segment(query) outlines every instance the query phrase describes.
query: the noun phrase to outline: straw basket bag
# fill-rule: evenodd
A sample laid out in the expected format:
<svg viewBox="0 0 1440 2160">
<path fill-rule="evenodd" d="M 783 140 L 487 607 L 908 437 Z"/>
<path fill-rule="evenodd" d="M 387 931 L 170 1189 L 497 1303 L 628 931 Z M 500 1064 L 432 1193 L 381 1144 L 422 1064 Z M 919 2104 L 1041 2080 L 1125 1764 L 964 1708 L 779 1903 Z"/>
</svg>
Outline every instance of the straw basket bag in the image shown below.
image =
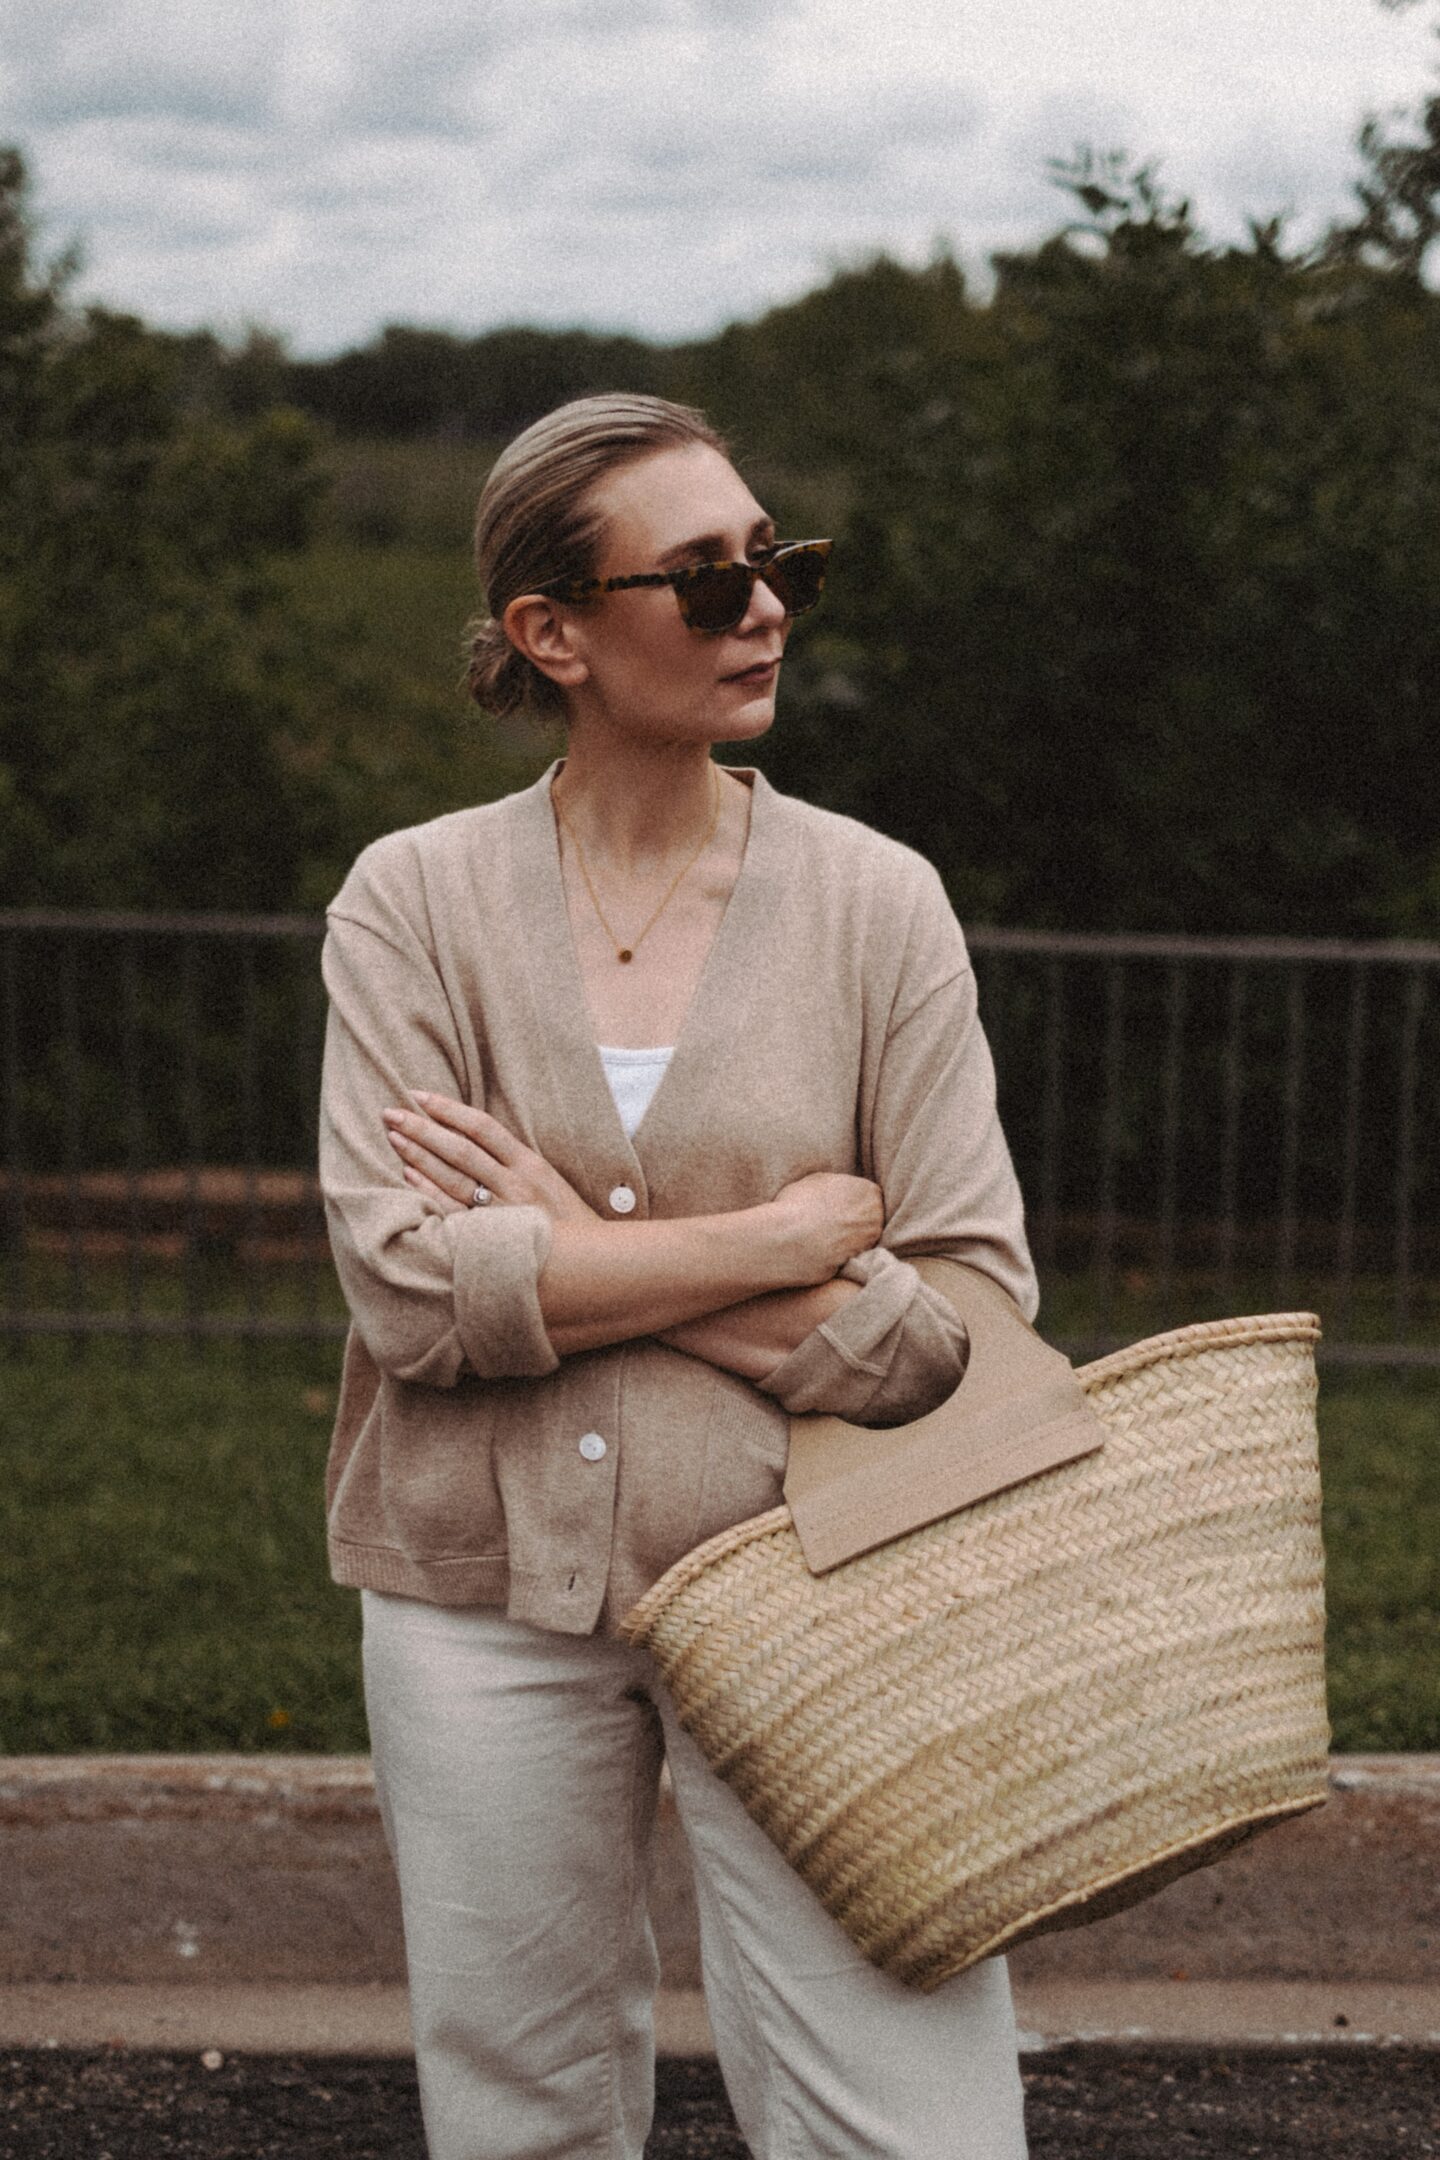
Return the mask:
<svg viewBox="0 0 1440 2160">
<path fill-rule="evenodd" d="M 923 1991 L 1029 1935 L 1090 1921 L 1138 1901 L 1253 1834 L 1324 1800 L 1327 1743 L 1313 1345 L 1320 1330 L 1311 1314 L 1285 1314 L 1196 1325 L 1155 1337 L 1080 1369 L 1076 1378 L 1105 1429 L 1099 1448 L 817 1575 L 808 1569 L 786 1506 L 718 1534 L 672 1567 L 625 1620 L 626 1637 L 652 1650 L 685 1725 L 709 1761 L 870 1961 Z"/>
</svg>

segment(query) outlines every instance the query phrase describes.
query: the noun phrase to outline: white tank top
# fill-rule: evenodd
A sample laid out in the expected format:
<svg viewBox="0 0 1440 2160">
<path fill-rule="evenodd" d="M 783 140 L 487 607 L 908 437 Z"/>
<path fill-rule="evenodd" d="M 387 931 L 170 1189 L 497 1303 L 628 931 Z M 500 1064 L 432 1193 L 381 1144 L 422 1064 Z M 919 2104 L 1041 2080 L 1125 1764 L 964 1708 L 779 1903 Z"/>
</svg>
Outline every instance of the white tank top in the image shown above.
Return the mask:
<svg viewBox="0 0 1440 2160">
<path fill-rule="evenodd" d="M 626 1048 L 599 1046 L 599 1053 L 627 1138 L 633 1138 L 673 1055 L 673 1047 Z"/>
</svg>

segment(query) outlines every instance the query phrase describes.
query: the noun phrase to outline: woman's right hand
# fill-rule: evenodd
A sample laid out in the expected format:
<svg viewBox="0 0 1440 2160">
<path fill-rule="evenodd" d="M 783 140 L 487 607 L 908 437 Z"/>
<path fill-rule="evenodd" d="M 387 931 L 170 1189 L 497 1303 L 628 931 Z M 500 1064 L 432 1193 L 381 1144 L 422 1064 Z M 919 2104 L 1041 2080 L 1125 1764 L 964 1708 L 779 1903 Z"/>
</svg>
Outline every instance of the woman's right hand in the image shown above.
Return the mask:
<svg viewBox="0 0 1440 2160">
<path fill-rule="evenodd" d="M 842 1173 L 814 1172 L 783 1187 L 772 1204 L 794 1256 L 792 1282 L 798 1287 L 829 1281 L 850 1258 L 878 1244 L 884 1227 L 883 1195 L 878 1185 L 866 1178 Z"/>
<path fill-rule="evenodd" d="M 540 1206 L 556 1224 L 573 1222 L 594 1223 L 601 1219 L 559 1172 L 488 1113 L 436 1092 L 411 1091 L 416 1108 L 388 1107 L 383 1114 L 389 1138 L 404 1164 L 405 1180 L 448 1212 L 469 1208 L 477 1185 L 483 1185 L 497 1204 Z"/>
</svg>

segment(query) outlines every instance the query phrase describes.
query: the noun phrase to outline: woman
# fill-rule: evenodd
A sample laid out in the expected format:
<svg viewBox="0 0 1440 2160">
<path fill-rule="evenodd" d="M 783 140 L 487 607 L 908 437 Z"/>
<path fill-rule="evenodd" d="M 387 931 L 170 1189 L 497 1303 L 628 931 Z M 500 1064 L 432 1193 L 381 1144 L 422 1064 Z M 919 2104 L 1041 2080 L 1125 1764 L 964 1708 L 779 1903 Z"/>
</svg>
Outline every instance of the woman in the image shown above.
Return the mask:
<svg viewBox="0 0 1440 2160">
<path fill-rule="evenodd" d="M 1031 1315 L 1036 1292 L 963 941 L 935 871 L 917 855 L 862 825 L 778 793 L 755 768 L 719 768 L 711 748 L 766 733 L 791 620 L 819 597 L 826 543 L 777 550 L 771 523 L 701 416 L 655 398 L 615 396 L 576 401 L 528 429 L 499 459 L 480 499 L 476 556 L 491 615 L 474 641 L 473 687 L 492 711 L 525 703 L 564 722 L 567 750 L 531 789 L 384 837 L 362 853 L 328 912 L 321 1172 L 335 1256 L 352 1315 L 327 1486 L 332 1572 L 363 1591 L 366 1693 L 381 1806 L 401 1886 L 422 2101 L 433 2160 L 641 2153 L 652 2112 L 655 1958 L 645 1905 L 646 1854 L 663 1756 L 695 1861 L 706 1995 L 726 2085 L 755 2159 L 818 2154 L 1009 2160 L 1025 2151 L 1008 1978 L 997 1958 L 922 1998 L 868 1967 L 696 1753 L 646 1654 L 618 1640 L 614 1625 L 665 1568 L 698 1541 L 779 1501 L 790 1412 L 821 1410 L 876 1427 L 920 1417 L 951 1394 L 964 1372 L 965 1332 L 942 1285 L 954 1261 L 985 1270 Z"/>
</svg>

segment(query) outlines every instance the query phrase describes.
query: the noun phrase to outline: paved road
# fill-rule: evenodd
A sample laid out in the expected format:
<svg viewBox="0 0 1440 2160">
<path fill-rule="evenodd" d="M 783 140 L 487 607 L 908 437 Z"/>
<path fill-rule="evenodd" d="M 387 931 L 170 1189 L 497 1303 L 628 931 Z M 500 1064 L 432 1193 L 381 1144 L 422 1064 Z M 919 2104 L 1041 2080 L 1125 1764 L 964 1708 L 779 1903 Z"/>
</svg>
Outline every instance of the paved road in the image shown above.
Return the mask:
<svg viewBox="0 0 1440 2160">
<path fill-rule="evenodd" d="M 1032 2160 L 1320 2160 L 1418 2160 L 1440 2153 L 1440 2052 L 1339 2046 L 1319 2051 L 1219 2053 L 1068 2047 L 1025 2059 Z M 8 2160 L 424 2160 L 411 2064 L 398 2060 L 233 2057 L 210 2069 L 197 2057 L 103 2052 L 0 2052 L 0 2150 Z M 656 2122 L 646 2160 L 748 2160 L 712 2063 L 685 2059 L 660 2063 Z"/>
</svg>

